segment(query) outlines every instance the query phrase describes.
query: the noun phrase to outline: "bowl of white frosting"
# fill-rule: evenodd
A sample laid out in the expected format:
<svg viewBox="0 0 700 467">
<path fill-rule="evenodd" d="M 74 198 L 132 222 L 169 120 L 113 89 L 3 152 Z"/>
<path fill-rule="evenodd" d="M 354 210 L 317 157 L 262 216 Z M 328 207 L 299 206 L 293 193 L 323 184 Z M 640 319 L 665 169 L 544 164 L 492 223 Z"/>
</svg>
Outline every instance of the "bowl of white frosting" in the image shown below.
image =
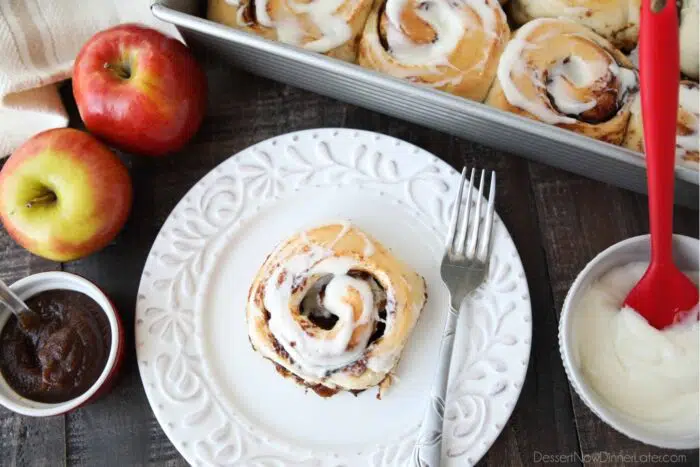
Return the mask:
<svg viewBox="0 0 700 467">
<path fill-rule="evenodd" d="M 662 330 L 655 329 L 633 309 L 623 307 L 624 299 L 645 272 L 650 256 L 650 237 L 645 235 L 623 241 L 608 248 L 593 259 L 576 278 L 564 302 L 559 327 L 560 352 L 568 378 L 578 395 L 595 414 L 612 427 L 633 439 L 660 447 L 680 449 L 697 448 L 700 443 L 700 327 L 698 321 L 698 305 L 684 313 L 677 323 Z M 700 242 L 694 238 L 675 235 L 673 241 L 674 259 L 679 268 L 698 285 Z"/>
</svg>

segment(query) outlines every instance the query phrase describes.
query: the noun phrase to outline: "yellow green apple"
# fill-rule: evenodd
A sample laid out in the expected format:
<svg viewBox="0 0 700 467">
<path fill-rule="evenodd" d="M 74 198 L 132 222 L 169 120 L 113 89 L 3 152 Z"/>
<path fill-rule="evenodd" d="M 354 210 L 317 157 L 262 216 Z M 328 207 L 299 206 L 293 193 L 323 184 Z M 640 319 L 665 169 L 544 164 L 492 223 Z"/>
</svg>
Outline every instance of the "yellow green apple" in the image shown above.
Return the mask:
<svg viewBox="0 0 700 467">
<path fill-rule="evenodd" d="M 128 170 L 114 152 L 90 134 L 73 129 L 65 128 L 45 131 L 31 138 L 13 153 L 0 172 L 0 219 L 11 237 L 20 245 L 36 255 L 55 261 L 71 261 L 90 254 L 104 247 L 113 240 L 128 218 L 132 202 L 132 185 Z"/>
</svg>

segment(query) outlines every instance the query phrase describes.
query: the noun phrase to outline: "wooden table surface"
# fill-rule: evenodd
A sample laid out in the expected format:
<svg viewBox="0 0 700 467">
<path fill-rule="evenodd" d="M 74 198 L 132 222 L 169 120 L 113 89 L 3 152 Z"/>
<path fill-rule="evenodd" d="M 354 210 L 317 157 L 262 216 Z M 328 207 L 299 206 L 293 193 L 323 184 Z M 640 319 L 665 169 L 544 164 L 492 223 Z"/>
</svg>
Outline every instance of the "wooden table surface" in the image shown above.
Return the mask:
<svg viewBox="0 0 700 467">
<path fill-rule="evenodd" d="M 538 164 L 441 133 L 235 70 L 198 52 L 206 64 L 210 88 L 208 113 L 199 132 L 186 148 L 171 157 L 158 160 L 122 155 L 132 174 L 135 191 L 133 211 L 127 225 L 114 242 L 103 250 L 79 261 L 59 264 L 33 256 L 14 243 L 0 228 L 0 279 L 10 282 L 40 271 L 61 270 L 82 274 L 103 288 L 120 309 L 128 334 L 128 356 L 117 387 L 103 399 L 67 415 L 41 419 L 22 417 L 0 407 L 0 466 L 84 465 L 93 466 L 187 465 L 163 433 L 148 404 L 137 369 L 132 330 L 137 288 L 146 257 L 159 229 L 178 201 L 200 178 L 231 155 L 259 141 L 291 131 L 323 127 L 346 127 L 375 131 L 404 139 L 437 155 L 458 169 L 464 164 L 498 170 L 499 178 L 497 209 L 518 247 L 530 286 L 533 317 L 532 351 L 525 384 L 509 422 L 479 465 L 504 466 L 534 465 L 557 454 L 561 463 L 572 465 L 631 465 L 654 461 L 648 465 L 698 465 L 698 451 L 662 450 L 633 441 L 611 429 L 588 410 L 569 385 L 561 363 L 557 342 L 558 317 L 565 295 L 575 276 L 594 255 L 620 240 L 648 232 L 646 197 Z M 675 210 L 675 232 L 698 237 L 698 211 L 681 208 Z M 81 127 L 68 82 L 61 91 L 72 116 L 71 126 Z"/>
</svg>

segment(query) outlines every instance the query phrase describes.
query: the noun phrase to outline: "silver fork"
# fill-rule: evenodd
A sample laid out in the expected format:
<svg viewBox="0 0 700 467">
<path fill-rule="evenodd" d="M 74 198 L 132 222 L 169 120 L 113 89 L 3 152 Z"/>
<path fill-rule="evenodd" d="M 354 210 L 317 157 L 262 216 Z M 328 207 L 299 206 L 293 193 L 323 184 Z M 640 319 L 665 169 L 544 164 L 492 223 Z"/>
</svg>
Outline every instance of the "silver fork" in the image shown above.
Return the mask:
<svg viewBox="0 0 700 467">
<path fill-rule="evenodd" d="M 430 403 L 425 413 L 413 453 L 413 465 L 423 467 L 438 467 L 440 463 L 445 401 L 455 334 L 460 309 L 467 296 L 483 283 L 487 275 L 490 253 L 490 242 L 494 216 L 495 186 L 495 171 L 491 175 L 491 180 L 485 216 L 482 223 L 480 217 L 485 180 L 485 171 L 481 171 L 478 195 L 476 200 L 475 213 L 471 216 L 471 201 L 474 184 L 475 170 L 472 168 L 466 195 L 465 208 L 462 213 L 461 203 L 466 177 L 467 170 L 464 166 L 459 187 L 453 209 L 451 222 L 446 241 L 446 249 L 441 264 L 441 277 L 449 292 L 450 298 L 450 308 L 441 342 L 438 367 L 431 391 Z"/>
</svg>

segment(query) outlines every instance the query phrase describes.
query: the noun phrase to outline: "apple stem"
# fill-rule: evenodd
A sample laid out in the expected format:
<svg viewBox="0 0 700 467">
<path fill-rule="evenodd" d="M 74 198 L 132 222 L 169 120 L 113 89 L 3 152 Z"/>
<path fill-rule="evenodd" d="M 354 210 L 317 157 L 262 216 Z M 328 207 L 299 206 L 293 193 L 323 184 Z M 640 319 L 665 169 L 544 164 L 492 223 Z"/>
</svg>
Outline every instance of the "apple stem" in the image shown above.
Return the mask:
<svg viewBox="0 0 700 467">
<path fill-rule="evenodd" d="M 130 79 L 130 71 L 128 67 L 122 66 L 116 66 L 112 64 L 106 62 L 104 64 L 104 68 L 110 70 L 114 73 L 121 79 Z"/>
<path fill-rule="evenodd" d="M 26 208 L 30 208 L 36 205 L 48 204 L 52 203 L 57 200 L 57 198 L 54 192 L 50 192 L 43 194 L 36 197 L 26 203 Z"/>
</svg>

